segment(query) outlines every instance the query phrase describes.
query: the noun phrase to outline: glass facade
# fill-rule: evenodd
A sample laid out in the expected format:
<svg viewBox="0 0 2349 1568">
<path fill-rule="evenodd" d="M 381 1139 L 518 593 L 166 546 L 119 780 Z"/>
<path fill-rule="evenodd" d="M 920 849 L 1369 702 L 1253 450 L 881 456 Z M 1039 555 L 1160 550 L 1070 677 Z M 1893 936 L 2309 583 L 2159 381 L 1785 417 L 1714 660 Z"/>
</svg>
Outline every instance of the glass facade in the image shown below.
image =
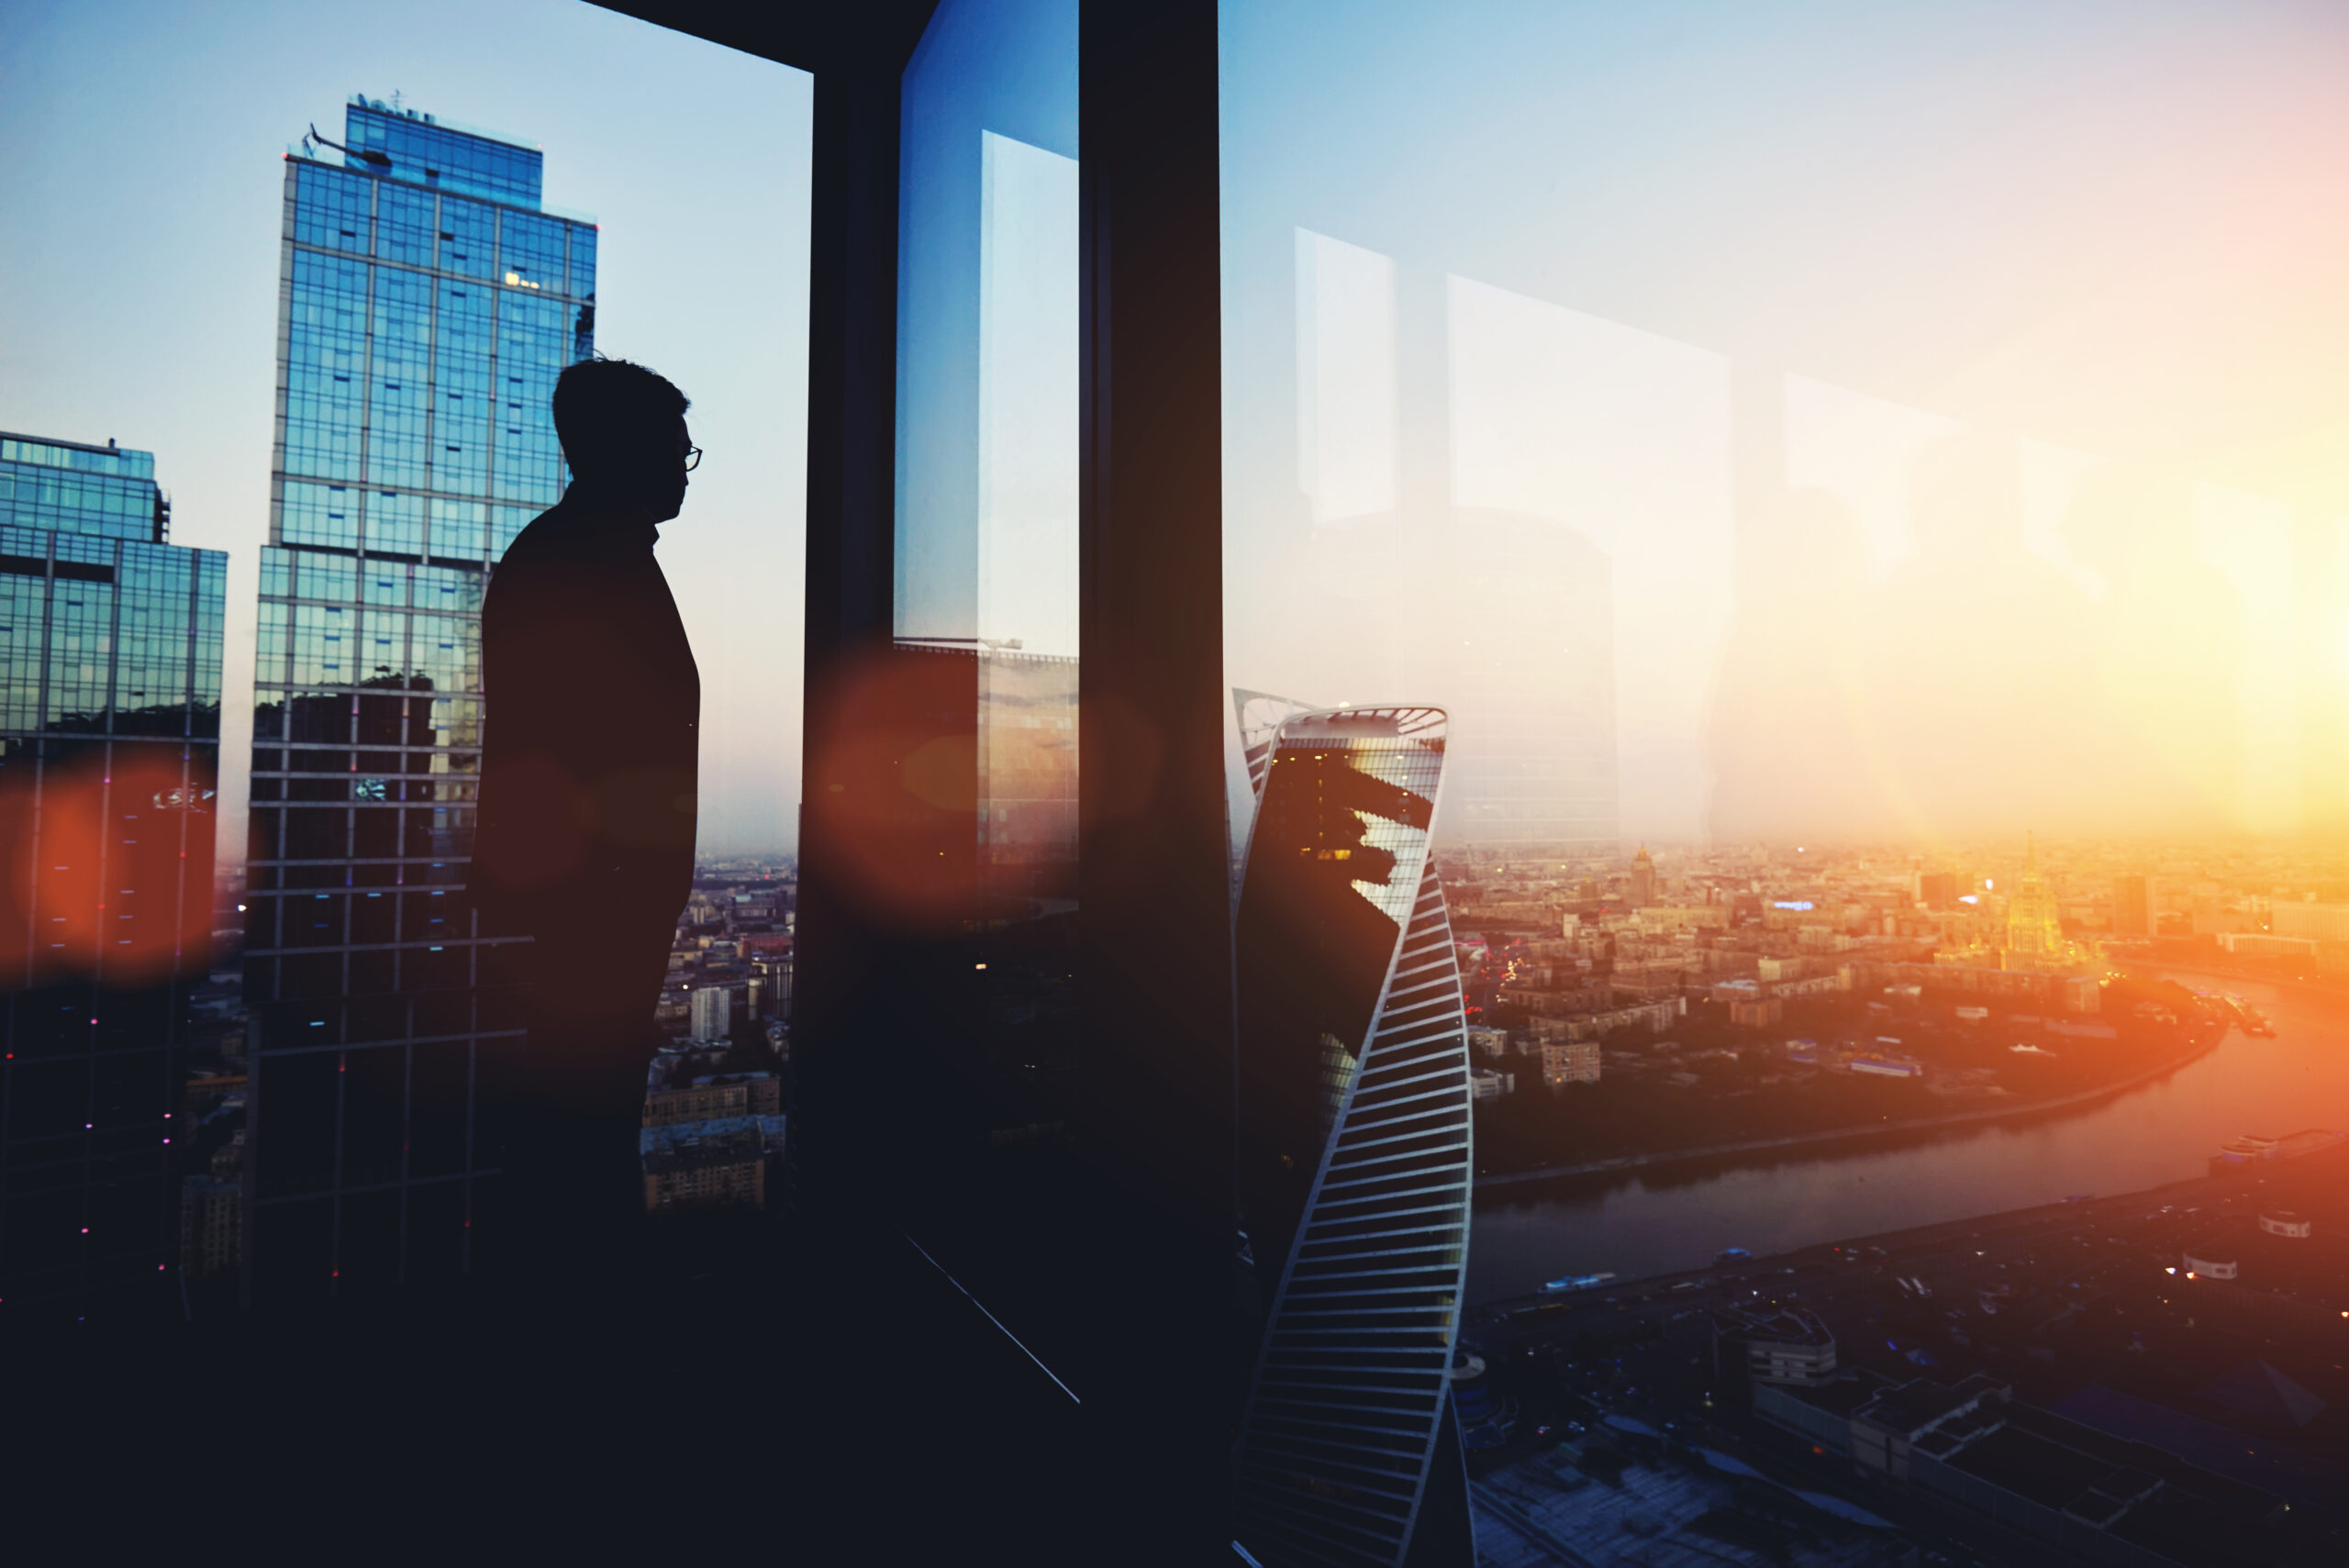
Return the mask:
<svg viewBox="0 0 2349 1568">
<path fill-rule="evenodd" d="M 902 938 L 900 1032 L 921 1055 L 920 1089 L 902 1096 L 899 1222 L 1061 1376 L 1075 1376 L 1072 1152 L 1078 1096 L 1076 973 L 1078 328 L 1076 6 L 1061 0 L 985 6 L 951 0 L 938 8 L 903 74 L 895 648 L 860 705 L 868 720 L 902 714 L 908 771 L 887 786 L 901 803 L 868 878 Z"/>
<path fill-rule="evenodd" d="M 365 170 L 407 183 L 534 209 L 540 206 L 542 158 L 540 149 L 487 132 L 441 122 L 437 117 L 354 95 L 346 110 L 346 141 Z"/>
<path fill-rule="evenodd" d="M 593 352 L 596 228 L 539 211 L 540 151 L 357 98 L 347 109 L 341 161 L 306 147 L 285 162 L 277 426 L 269 546 L 262 552 L 256 656 L 246 997 L 262 1021 L 254 1083 L 252 1264 L 257 1299 L 463 1270 L 475 1177 L 483 1173 L 473 1112 L 483 1052 L 518 1029 L 495 989 L 483 990 L 465 885 L 483 718 L 478 620 L 489 571 L 518 532 L 561 495 L 568 477 L 551 424 L 551 394 L 562 366 Z"/>
<path fill-rule="evenodd" d="M 167 1287 L 176 1243 L 171 1180 L 189 986 L 209 957 L 226 556 L 163 543 L 169 509 L 145 452 L 0 433 L 0 870 L 15 891 L 0 904 L 0 1300 L 7 1310 L 69 1310 L 79 1316 L 151 1306 Z"/>
<path fill-rule="evenodd" d="M 1472 1137 L 1460 975 L 1429 840 L 1446 762 L 1446 716 L 1424 706 L 1298 712 L 1278 700 L 1243 692 L 1238 705 L 1257 797 L 1237 919 L 1239 1210 L 1253 1279 L 1252 1373 L 1235 1456 L 1234 1529 L 1256 1562 L 1375 1563 L 1471 1561 L 1465 1471 L 1447 1394 L 1467 1258 Z"/>
<path fill-rule="evenodd" d="M 108 445 L 105 448 L 0 434 L 0 525 L 156 543 L 167 540 L 171 502 L 154 482 L 152 454 Z"/>
</svg>

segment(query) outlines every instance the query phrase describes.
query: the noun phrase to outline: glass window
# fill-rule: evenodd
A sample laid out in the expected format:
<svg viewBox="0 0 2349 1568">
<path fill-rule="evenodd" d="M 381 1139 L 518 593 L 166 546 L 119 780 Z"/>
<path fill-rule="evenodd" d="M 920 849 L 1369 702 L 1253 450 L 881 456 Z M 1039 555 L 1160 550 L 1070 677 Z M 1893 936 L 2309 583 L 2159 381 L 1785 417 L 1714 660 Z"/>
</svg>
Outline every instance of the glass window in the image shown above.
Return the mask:
<svg viewBox="0 0 2349 1568">
<path fill-rule="evenodd" d="M 43 623 L 49 584 L 44 576 L 0 571 L 0 728 L 15 730 L 33 730 L 39 727 L 41 717 L 41 646 Z"/>
<path fill-rule="evenodd" d="M 2319 61 L 2339 57 L 2341 18 L 2311 12 L 1940 8 L 1852 19 L 1826 10 L 1493 5 L 1228 5 L 1221 9 L 1222 394 L 1229 682 L 1327 709 L 1424 702 L 1451 720 L 1434 834 L 1481 1070 L 1475 1154 L 1486 1178 L 1887 1121 L 1958 1122 L 2181 1062 L 2165 1094 L 2236 1096 L 2188 1126 L 2124 1095 L 2035 1122 L 2029 1149 L 1988 1129 L 1908 1150 L 1831 1152 L 1594 1190 L 1488 1189 L 1470 1253 L 1469 1299 L 1528 1298 L 1561 1277 L 1702 1269 L 1725 1247 L 1770 1251 L 2195 1175 L 2245 1119 L 2289 1122 L 2297 1093 L 2266 1059 L 2199 1055 L 2237 1013 L 2204 1009 L 2188 960 L 2286 982 L 2318 966 L 2349 884 L 2313 840 L 2349 817 L 2349 495 L 2319 457 L 2349 412 L 2333 364 L 2349 347 L 2342 234 L 2305 227 L 2349 146 Z M 1234 823 L 1255 807 L 1235 766 Z"/>
<path fill-rule="evenodd" d="M 484 556 L 484 506 L 480 502 L 435 500 L 431 504 L 431 527 L 430 551 L 436 558 L 479 562 Z"/>
<path fill-rule="evenodd" d="M 510 288 L 500 296 L 497 318 L 497 365 L 502 385 L 495 414 L 496 449 L 495 491 L 498 497 L 550 505 L 559 497 L 563 481 L 561 450 L 552 426 L 551 401 L 555 380 L 571 359 L 570 306 L 559 299 L 530 295 Z"/>
<path fill-rule="evenodd" d="M 290 606 L 263 598 L 259 607 L 256 632 L 255 683 L 262 684 L 284 684 L 291 679 L 285 664 L 290 650 Z"/>
<path fill-rule="evenodd" d="M 375 183 L 362 175 L 323 163 L 304 162 L 298 165 L 295 238 L 297 243 L 365 255 L 373 248 L 372 217 Z"/>
<path fill-rule="evenodd" d="M 592 300 L 596 294 L 596 272 L 599 230 L 596 226 L 573 224 L 566 226 L 568 238 L 568 291 L 573 297 Z"/>
<path fill-rule="evenodd" d="M 289 480 L 284 485 L 283 538 L 286 543 L 315 544 L 341 549 L 356 549 L 359 542 L 360 492 L 353 486 L 324 484 Z"/>
<path fill-rule="evenodd" d="M 360 659 L 357 611 L 341 605 L 296 604 L 293 608 L 291 683 L 302 685 L 348 685 L 356 684 Z"/>
<path fill-rule="evenodd" d="M 404 608 L 408 604 L 408 578 L 410 568 L 404 563 L 369 559 L 362 563 L 361 573 L 362 596 L 365 605 Z"/>
<path fill-rule="evenodd" d="M 425 502 L 421 496 L 384 491 L 367 494 L 366 548 L 371 554 L 379 553 L 419 556 L 423 553 Z"/>
<path fill-rule="evenodd" d="M 564 279 L 565 224 L 560 219 L 507 210 L 501 216 L 499 281 L 509 289 L 562 293 Z"/>
<path fill-rule="evenodd" d="M 440 198 L 439 265 L 444 270 L 486 280 L 494 275 L 495 256 L 496 208 L 446 195 Z"/>
<path fill-rule="evenodd" d="M 295 580 L 295 594 L 300 598 L 346 604 L 357 601 L 358 562 L 347 557 L 306 551 L 298 553 L 298 569 Z"/>
<path fill-rule="evenodd" d="M 377 193 L 376 255 L 381 259 L 420 267 L 433 266 L 438 245 L 438 198 L 435 194 L 389 181 L 375 182 Z"/>
<path fill-rule="evenodd" d="M 501 557 L 516 537 L 539 515 L 529 507 L 497 506 L 489 508 L 491 517 L 488 559 L 494 561 Z"/>
<path fill-rule="evenodd" d="M 409 663 L 412 686 L 419 690 L 467 690 L 478 687 L 478 623 L 476 619 L 419 615 L 415 616 Z"/>
<path fill-rule="evenodd" d="M 856 700 L 865 722 L 918 726 L 920 771 L 875 784 L 890 820 L 865 826 L 874 861 L 862 879 L 914 931 L 948 921 L 980 935 L 935 961 L 965 972 L 937 988 L 947 1010 L 928 1032 L 935 1059 L 921 1071 L 956 1096 L 957 1143 L 995 1152 L 930 1182 L 955 1203 L 919 1198 L 903 1223 L 1048 1362 L 1065 1359 L 1075 1297 L 1049 1268 L 1010 1263 L 1054 1251 L 1037 1172 L 1054 1160 L 1074 1093 L 1079 295 L 1075 6 L 951 1 L 938 8 L 904 73 L 900 191 L 896 649 Z"/>
<path fill-rule="evenodd" d="M 362 261 L 296 250 L 292 261 L 289 304 L 291 335 L 287 364 L 284 435 L 286 472 L 328 480 L 355 480 L 359 457 L 359 414 L 365 394 L 369 267 Z"/>
<path fill-rule="evenodd" d="M 482 572 L 438 566 L 418 567 L 413 575 L 416 607 L 449 613 L 478 614 L 486 583 Z"/>
</svg>

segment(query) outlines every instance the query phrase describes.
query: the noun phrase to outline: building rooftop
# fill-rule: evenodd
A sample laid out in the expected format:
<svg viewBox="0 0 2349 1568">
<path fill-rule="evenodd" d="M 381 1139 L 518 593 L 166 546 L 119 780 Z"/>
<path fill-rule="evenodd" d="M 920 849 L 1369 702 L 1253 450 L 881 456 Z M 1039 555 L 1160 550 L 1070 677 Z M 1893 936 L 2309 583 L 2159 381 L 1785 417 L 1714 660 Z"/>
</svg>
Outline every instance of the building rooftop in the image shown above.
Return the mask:
<svg viewBox="0 0 2349 1568">
<path fill-rule="evenodd" d="M 151 481 L 153 477 L 153 454 L 148 451 L 119 447 L 111 440 L 105 446 L 0 431 L 0 461 Z"/>
<path fill-rule="evenodd" d="M 483 140 L 492 141 L 531 153 L 543 153 L 541 145 L 525 139 L 384 100 L 355 93 L 348 100 L 349 106 L 390 119 L 398 119 Z"/>
<path fill-rule="evenodd" d="M 1918 1379 L 1884 1391 L 1856 1412 L 1856 1418 L 1889 1430 L 1916 1435 L 2001 1385 L 1953 1387 L 1925 1379 Z"/>
<path fill-rule="evenodd" d="M 1803 1308 L 1787 1307 L 1732 1307 L 1715 1315 L 1717 1331 L 1751 1342 L 1816 1346 L 1834 1344 L 1835 1335 L 1816 1314 Z"/>
<path fill-rule="evenodd" d="M 1955 1467 L 2003 1489 L 2052 1509 L 2062 1510 L 2122 1469 L 2107 1459 L 2078 1451 L 2018 1427 L 2009 1426 L 1967 1447 L 1951 1462 Z"/>
<path fill-rule="evenodd" d="M 647 1172 L 680 1169 L 697 1164 L 728 1163 L 751 1160 L 782 1149 L 786 1119 L 780 1116 L 746 1115 L 643 1127 L 640 1134 L 640 1153 Z"/>
</svg>

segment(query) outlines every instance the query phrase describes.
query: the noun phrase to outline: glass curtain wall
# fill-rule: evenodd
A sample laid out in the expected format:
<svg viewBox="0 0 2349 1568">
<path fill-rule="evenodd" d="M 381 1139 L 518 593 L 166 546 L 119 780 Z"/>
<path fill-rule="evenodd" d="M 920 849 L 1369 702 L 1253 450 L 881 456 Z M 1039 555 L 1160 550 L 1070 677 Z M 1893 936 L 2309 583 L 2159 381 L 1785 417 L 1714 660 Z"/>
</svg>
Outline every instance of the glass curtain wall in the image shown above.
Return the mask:
<svg viewBox="0 0 2349 1568">
<path fill-rule="evenodd" d="M 1451 718 L 1433 849 L 1463 967 L 1479 1185 L 1456 1387 L 1471 1460 L 1550 1419 L 1541 1400 L 1640 1384 L 1649 1426 L 1675 1413 L 1644 1372 L 1595 1373 L 1573 1341 L 1504 1325 L 1590 1289 L 1651 1324 L 1680 1373 L 1653 1373 L 1686 1414 L 1731 1393 L 1701 1344 L 1723 1278 L 1749 1257 L 2201 1176 L 2232 1140 L 2349 1124 L 2338 1006 L 2287 992 L 2349 973 L 2349 484 L 2336 457 L 2349 417 L 2349 230 L 2336 196 L 2349 119 L 2329 82 L 2349 54 L 2343 18 L 2320 10 L 2106 7 L 1571 7 L 1488 1 L 1464 7 L 1229 4 L 1220 8 L 1226 684 L 1330 708 L 1427 704 Z M 1929 1334 L 1827 1326 L 1867 1377 L 1959 1379 L 1997 1361 L 1937 1300 Z M 2241 1020 L 2289 1004 L 2310 1021 L 2299 1051 L 2270 1051 Z M 1609 1282 L 1687 1276 L 1678 1318 Z M 1886 1124 L 1909 1130 L 1862 1151 L 1829 1140 Z M 1229 793 L 1244 825 L 1250 787 L 1235 735 Z"/>
<path fill-rule="evenodd" d="M 1063 1282 L 1073 1263 L 1053 1217 L 1073 1201 L 1072 1115 L 1076 1076 L 1075 929 L 1079 277 L 1075 5 L 947 3 L 933 17 L 902 78 L 894 644 L 860 701 L 904 726 L 901 806 L 900 864 L 869 868 L 864 892 L 913 942 L 898 1044 L 918 1064 L 907 1078 L 907 1180 L 896 1198 L 907 1231 L 1023 1337 L 1063 1346 L 1074 1304 Z"/>
<path fill-rule="evenodd" d="M 466 889 L 483 717 L 479 617 L 488 571 L 530 518 L 559 498 L 569 477 L 551 424 L 551 394 L 562 366 L 593 354 L 598 228 L 540 210 L 540 151 L 501 138 L 454 129 L 418 111 L 357 97 L 347 106 L 342 145 L 306 139 L 285 161 L 279 406 L 269 544 L 262 550 L 244 995 L 260 1020 L 250 1133 L 253 1288 L 268 1302 L 458 1273 L 469 1267 L 474 1180 L 491 1162 L 476 1138 L 482 1055 L 518 1038 L 510 997 L 484 983 Z"/>
<path fill-rule="evenodd" d="M 218 756 L 226 556 L 167 543 L 171 502 L 156 483 L 152 452 L 0 433 L 0 872 L 8 891 L 0 896 L 0 1299 L 12 1312 L 83 1319 L 151 1311 L 173 1296 L 184 1224 L 173 1177 L 199 1133 L 179 1080 L 194 1051 L 190 999 L 209 954 Z"/>
</svg>

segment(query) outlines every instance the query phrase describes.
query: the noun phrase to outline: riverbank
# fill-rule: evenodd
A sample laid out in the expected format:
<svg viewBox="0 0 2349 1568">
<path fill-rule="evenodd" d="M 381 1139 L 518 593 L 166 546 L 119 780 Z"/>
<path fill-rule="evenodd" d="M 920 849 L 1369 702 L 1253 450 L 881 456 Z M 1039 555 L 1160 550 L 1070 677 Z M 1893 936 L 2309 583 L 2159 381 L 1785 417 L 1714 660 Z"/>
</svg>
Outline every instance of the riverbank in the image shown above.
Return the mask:
<svg viewBox="0 0 2349 1568">
<path fill-rule="evenodd" d="M 2283 976 L 2221 967 L 2207 961 L 2164 962 L 2159 966 L 2165 977 L 2184 975 L 2221 982 L 2228 985 L 2264 984 L 2298 992 L 2333 1002 L 2349 1002 L 2349 984 L 2299 976 Z"/>
<path fill-rule="evenodd" d="M 2339 1143 L 2305 1156 L 2260 1168 L 2190 1177 L 2136 1189 L 1839 1236 L 1737 1260 L 1622 1277 L 1603 1287 L 1571 1293 L 1526 1292 L 1478 1299 L 1472 1304 L 1466 1320 L 1477 1326 L 1497 1325 L 1531 1315 L 1610 1308 L 1616 1302 L 1661 1303 L 1667 1311 L 1696 1304 L 1675 1288 L 1690 1283 L 1740 1286 L 1763 1274 L 1791 1274 L 1805 1265 L 1846 1266 L 1856 1252 L 1876 1252 L 1899 1266 L 1920 1264 L 1937 1251 L 1978 1258 L 1974 1249 L 2060 1227 L 2100 1236 L 2138 1226 L 2184 1223 L 2201 1207 L 2217 1213 L 2219 1205 L 2259 1191 L 2269 1182 L 2337 1181 L 2349 1173 L 2349 1143 Z"/>
<path fill-rule="evenodd" d="M 1729 1141 L 1678 1150 L 1659 1151 L 1475 1177 L 1473 1187 L 1479 1192 L 1531 1183 L 1658 1167 L 1751 1153 L 1822 1148 L 1880 1136 L 2010 1120 L 2095 1104 L 2148 1084 L 2187 1066 L 2217 1049 L 2227 1032 L 2221 1028 L 2172 1057 L 2111 1083 L 2043 1099 L 1848 1128 Z"/>
</svg>

